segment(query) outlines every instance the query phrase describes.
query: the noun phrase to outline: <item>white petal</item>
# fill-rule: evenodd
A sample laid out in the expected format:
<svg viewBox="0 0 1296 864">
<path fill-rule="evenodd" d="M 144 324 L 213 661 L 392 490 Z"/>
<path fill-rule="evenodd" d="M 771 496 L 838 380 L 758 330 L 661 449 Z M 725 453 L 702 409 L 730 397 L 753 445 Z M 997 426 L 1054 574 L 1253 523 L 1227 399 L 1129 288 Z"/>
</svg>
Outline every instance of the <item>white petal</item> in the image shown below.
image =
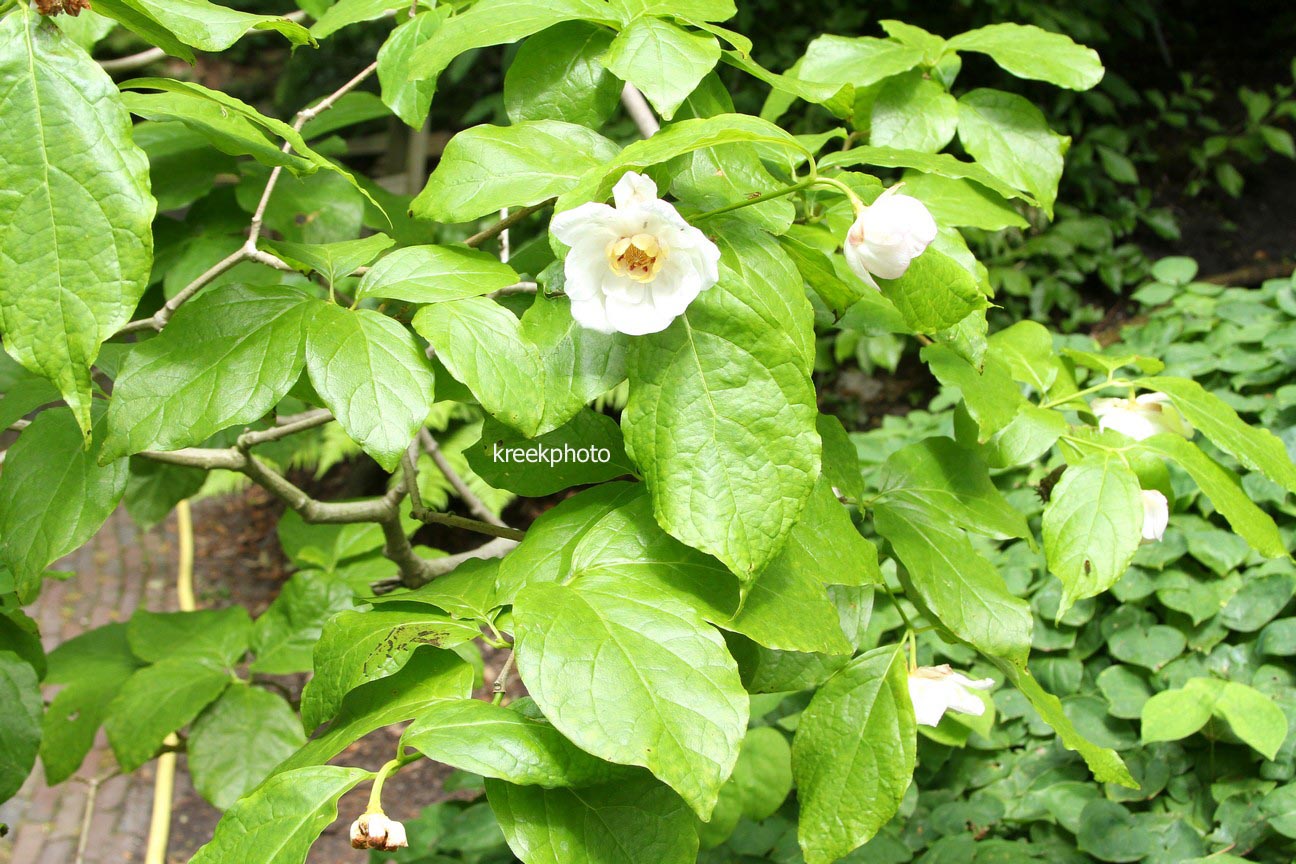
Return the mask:
<svg viewBox="0 0 1296 864">
<path fill-rule="evenodd" d="M 617 214 L 613 208 L 597 202 L 590 202 L 555 215 L 550 222 L 550 231 L 560 242 L 573 247 L 584 242 L 596 242 L 601 240 L 604 245 L 617 237 L 614 224 Z"/>
<path fill-rule="evenodd" d="M 985 712 L 985 703 L 972 692 L 958 685 L 952 685 L 947 695 L 948 709 L 961 713 L 973 716 L 982 716 Z"/>
<path fill-rule="evenodd" d="M 994 679 L 990 678 L 982 679 L 971 679 L 960 673 L 954 672 L 949 677 L 950 680 L 965 688 L 969 688 L 979 690 L 987 690 L 993 687 L 995 683 Z"/>
<path fill-rule="evenodd" d="M 595 242 L 581 242 L 570 250 L 564 263 L 565 293 L 573 299 L 586 299 L 601 294 L 603 281 L 610 272 L 603 246 Z"/>
<path fill-rule="evenodd" d="M 1163 539 L 1164 533 L 1168 525 L 1169 515 L 1168 502 L 1164 494 L 1156 490 L 1143 490 L 1142 495 L 1143 510 L 1142 539 L 1149 542 L 1159 541 Z"/>
<path fill-rule="evenodd" d="M 618 181 L 613 189 L 613 196 L 617 209 L 626 209 L 634 205 L 648 203 L 658 198 L 656 183 L 646 175 L 633 172 L 626 172 Z"/>
<path fill-rule="evenodd" d="M 938 683 L 932 680 L 915 677 L 911 675 L 908 680 L 909 693 L 914 708 L 916 722 L 923 725 L 934 726 L 938 725 L 946 710 L 946 702 Z"/>
</svg>

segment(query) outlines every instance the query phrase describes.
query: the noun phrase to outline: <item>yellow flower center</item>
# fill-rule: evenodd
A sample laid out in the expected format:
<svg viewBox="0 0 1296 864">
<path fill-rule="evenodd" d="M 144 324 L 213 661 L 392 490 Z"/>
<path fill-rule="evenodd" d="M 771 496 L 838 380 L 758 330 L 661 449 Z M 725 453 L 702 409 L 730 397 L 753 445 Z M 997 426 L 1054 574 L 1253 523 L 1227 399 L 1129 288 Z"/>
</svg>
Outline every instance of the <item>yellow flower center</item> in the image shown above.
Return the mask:
<svg viewBox="0 0 1296 864">
<path fill-rule="evenodd" d="M 641 283 L 650 282 L 661 269 L 667 259 L 667 250 L 662 247 L 655 236 L 647 233 L 641 233 L 630 237 L 624 237 L 614 241 L 607 246 L 606 252 L 610 267 L 616 273 Z"/>
</svg>

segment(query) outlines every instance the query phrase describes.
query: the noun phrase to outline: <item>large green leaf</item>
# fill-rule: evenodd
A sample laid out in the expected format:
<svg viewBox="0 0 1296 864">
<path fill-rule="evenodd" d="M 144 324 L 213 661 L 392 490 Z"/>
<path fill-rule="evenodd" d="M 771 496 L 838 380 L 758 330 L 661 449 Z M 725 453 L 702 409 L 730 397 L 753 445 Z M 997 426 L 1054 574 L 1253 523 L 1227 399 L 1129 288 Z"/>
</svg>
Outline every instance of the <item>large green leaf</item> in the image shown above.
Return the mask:
<svg viewBox="0 0 1296 864">
<path fill-rule="evenodd" d="M 988 302 L 978 287 L 975 277 L 955 260 L 935 249 L 928 249 L 911 263 L 905 274 L 896 279 L 877 279 L 883 295 L 893 303 L 913 331 L 923 333 L 935 333 L 955 325 L 977 310 L 986 308 Z"/>
<path fill-rule="evenodd" d="M 126 488 L 128 464 L 124 458 L 99 467 L 93 451 L 87 451 L 77 422 L 69 410 L 58 408 L 41 412 L 8 450 L 4 472 L 0 472 L 0 558 L 13 574 L 19 598 L 25 602 L 33 599 L 40 589 L 42 574 L 47 566 L 91 538 L 116 507 Z"/>
<path fill-rule="evenodd" d="M 793 746 L 793 769 L 800 807 L 798 836 L 807 864 L 830 864 L 869 840 L 895 815 L 913 776 L 916 754 L 916 725 L 908 691 L 905 655 L 901 645 L 879 647 L 855 659 L 821 686 L 800 718 Z"/>
<path fill-rule="evenodd" d="M 922 347 L 920 356 L 928 365 L 933 375 L 946 387 L 956 389 L 961 395 L 968 414 L 977 424 L 977 441 L 984 443 L 1011 423 L 1019 411 L 1027 407 L 1018 386 L 1011 377 L 1008 364 L 995 355 L 986 356 L 979 366 L 970 362 L 951 345 L 935 344 Z"/>
<path fill-rule="evenodd" d="M 152 449 L 171 450 L 199 444 L 221 429 L 257 421 L 282 399 L 300 376 L 303 365 L 302 334 L 307 307 L 305 295 L 293 288 L 226 285 L 206 291 L 181 307 L 161 335 L 136 345 L 130 352 L 115 384 L 107 418 L 108 434 L 100 460 Z"/>
<path fill-rule="evenodd" d="M 1042 522 L 1043 541 L 1050 571 L 1063 582 L 1063 594 L 1056 613 L 1060 617 L 1077 600 L 1095 596 L 1107 590 L 1124 574 L 1141 542 L 1144 517 L 1144 508 L 1138 477 L 1122 459 L 1112 454 L 1095 454 L 1067 468 L 1051 493 Z"/>
<path fill-rule="evenodd" d="M 483 426 L 481 439 L 466 451 L 468 462 L 475 472 L 493 487 L 508 490 L 527 497 L 543 497 L 573 486 L 598 483 L 637 472 L 625 452 L 620 428 L 611 417 L 583 408 L 567 424 L 536 438 L 526 438 L 494 420 L 488 420 Z"/>
<path fill-rule="evenodd" d="M 336 714 L 348 692 L 365 683 L 393 675 L 403 667 L 415 651 L 425 646 L 451 648 L 481 635 L 477 626 L 428 611 L 379 611 L 343 611 L 329 620 L 315 649 L 314 676 L 303 691 L 301 708 L 303 724 L 312 730 Z"/>
<path fill-rule="evenodd" d="M 128 624 L 127 635 L 132 654 L 151 664 L 166 659 L 179 658 L 209 661 L 213 665 L 231 668 L 236 666 L 248 649 L 252 623 L 246 610 L 239 605 L 225 608 L 182 612 L 154 613 L 141 609 L 136 611 Z"/>
<path fill-rule="evenodd" d="M 164 660 L 136 671 L 125 683 L 110 704 L 104 726 L 117 761 L 125 771 L 133 771 L 154 757 L 167 736 L 192 721 L 207 705 L 216 700 L 231 682 L 232 674 L 207 661 L 185 658 Z"/>
<path fill-rule="evenodd" d="M 36 670 L 28 663 L 9 651 L 0 651 L 0 802 L 6 801 L 22 787 L 34 765 L 41 743 L 43 705 Z"/>
<path fill-rule="evenodd" d="M 421 130 L 428 115 L 435 88 L 435 81 L 411 81 L 406 73 L 414 53 L 431 39 L 441 25 L 442 17 L 437 11 L 421 12 L 397 25 L 377 54 L 377 74 L 380 82 L 383 102 L 412 129 Z M 385 5 L 390 0 L 381 0 Z"/>
<path fill-rule="evenodd" d="M 396 242 L 384 234 L 374 234 L 362 239 L 316 244 L 293 243 L 282 241 L 274 243 L 274 249 L 283 257 L 300 263 L 308 270 L 318 273 L 328 285 L 333 286 L 359 268 L 370 264 L 383 252 Z"/>
<path fill-rule="evenodd" d="M 410 210 L 416 217 L 446 222 L 468 221 L 496 212 L 505 207 L 534 205 L 570 190 L 590 170 L 616 157 L 618 147 L 599 134 L 582 126 L 553 120 L 538 120 L 502 127 L 482 125 L 458 133 L 447 145 L 424 190 L 414 199 Z"/>
<path fill-rule="evenodd" d="M 1141 734 L 1143 742 L 1176 741 L 1195 733 L 1214 717 L 1224 721 L 1240 739 L 1270 760 L 1274 760 L 1288 733 L 1288 722 L 1282 708 L 1269 697 L 1254 688 L 1238 682 L 1207 678 L 1191 678 L 1180 688 L 1159 692 L 1145 702 L 1141 711 Z"/>
<path fill-rule="evenodd" d="M 323 39 L 351 25 L 381 18 L 398 9 L 408 10 L 410 5 L 400 0 L 339 0 L 325 8 L 323 12 L 310 27 L 310 34 L 317 39 Z M 305 8 L 310 8 L 309 3 Z"/>
<path fill-rule="evenodd" d="M 679 796 L 644 773 L 634 778 L 583 789 L 546 789 L 534 786 L 520 786 L 489 778 L 486 782 L 487 797 L 512 851 L 526 864 L 693 864 L 697 858 L 698 842 L 692 815 Z"/>
<path fill-rule="evenodd" d="M 972 51 L 987 54 L 1000 66 L 1018 77 L 1043 81 L 1074 90 L 1086 90 L 1096 85 L 1103 77 L 1104 70 L 1097 52 L 1076 43 L 1066 35 L 1047 31 L 1033 25 L 999 23 L 986 26 L 954 36 L 945 43 L 948 51 Z"/>
<path fill-rule="evenodd" d="M 744 580 L 751 580 L 780 550 L 814 486 L 820 467 L 820 444 L 815 425 L 818 412 L 810 379 L 812 315 L 798 272 L 774 239 L 732 221 L 722 237 L 719 284 L 700 296 L 666 331 L 636 340 L 630 375 L 632 392 L 622 419 L 627 450 L 641 470 L 653 498 L 656 517 L 664 529 L 683 542 L 717 557 Z"/>
<path fill-rule="evenodd" d="M 67 36 L 23 5 L 0 22 L 0 79 L 6 82 L 0 101 L 0 191 L 0 325 L 5 350 L 28 369 L 49 379 L 59 388 L 87 438 L 91 425 L 90 369 L 103 342 L 128 321 L 147 284 L 152 261 L 152 221 L 157 204 L 150 193 L 147 156 L 131 141 L 130 122 L 113 81 Z"/>
<path fill-rule="evenodd" d="M 1026 99 L 1015 94 L 983 88 L 969 92 L 959 99 L 958 134 L 964 148 L 985 168 L 1015 188 L 1029 192 L 1050 216 L 1063 166 L 1063 159 L 1071 139 L 1052 132 L 1042 112 Z"/>
<path fill-rule="evenodd" d="M 875 506 L 875 522 L 878 532 L 890 541 L 904 569 L 902 576 L 909 597 L 925 609 L 950 632 L 988 655 L 1006 657 L 1023 664 L 1030 649 L 1032 620 L 1029 604 L 1011 594 L 995 567 L 981 555 L 939 504 L 920 495 L 891 495 Z"/>
<path fill-rule="evenodd" d="M 306 329 L 305 363 L 312 385 L 348 435 L 385 469 L 393 472 L 426 418 L 433 402 L 433 376 L 431 366 L 411 333 L 401 323 L 376 311 L 364 309 L 349 310 L 332 303 L 313 303 Z"/>
<path fill-rule="evenodd" d="M 924 72 L 915 71 L 892 78 L 882 86 L 873 103 L 869 139 L 871 145 L 936 154 L 949 143 L 956 131 L 958 110 L 956 101 L 941 84 L 927 76 Z"/>
<path fill-rule="evenodd" d="M 212 840 L 201 848 L 191 860 L 191 864 L 226 864 L 237 861 L 256 862 L 260 864 L 302 864 L 315 840 L 337 817 L 337 802 L 340 797 L 373 774 L 362 769 L 336 766 L 313 766 L 277 774 L 229 810 L 216 827 Z"/>
<path fill-rule="evenodd" d="M 201 0 L 117 0 L 123 4 L 152 19 L 187 45 L 203 51 L 218 52 L 231 46 L 251 29 L 278 31 L 296 45 L 313 43 L 309 32 L 304 26 L 283 17 L 247 13 Z"/>
<path fill-rule="evenodd" d="M 61 783 L 77 771 L 92 746 L 112 699 L 139 666 L 128 645 L 125 624 L 115 623 L 86 632 L 62 643 L 50 653 L 46 683 L 64 685 L 50 703 L 44 717 L 41 756 L 49 785 Z"/>
<path fill-rule="evenodd" d="M 966 162 L 946 153 L 933 154 L 887 147 L 877 147 L 865 145 L 827 155 L 819 162 L 820 168 L 865 165 L 889 168 L 902 168 L 915 170 L 952 179 L 968 179 L 981 184 L 1007 198 L 1022 198 L 1033 204 L 1035 199 L 997 176 L 980 163 Z"/>
<path fill-rule="evenodd" d="M 276 766 L 307 741 L 297 715 L 281 696 L 253 686 L 236 686 L 230 688 L 194 722 L 186 747 L 188 765 L 196 790 L 217 809 L 226 810 L 265 779 Z"/>
<path fill-rule="evenodd" d="M 507 781 L 513 784 L 552 787 L 585 786 L 607 781 L 619 769 L 580 750 L 552 725 L 514 710 L 479 700 L 437 702 L 424 710 L 402 735 L 401 743 L 436 761 L 470 772 Z"/>
<path fill-rule="evenodd" d="M 583 21 L 570 21 L 553 26 L 530 38 L 520 47 L 506 73 L 503 85 L 503 95 L 507 112 L 512 122 L 551 119 L 598 128 L 612 115 L 618 106 L 622 84 L 598 59 L 612 42 L 613 33 Z"/>
<path fill-rule="evenodd" d="M 666 20 L 645 16 L 637 18 L 619 32 L 601 59 L 607 69 L 621 79 L 637 86 L 666 121 L 672 119 L 677 108 L 719 60 L 721 52 L 715 37 L 705 33 L 689 32 Z"/>
<path fill-rule="evenodd" d="M 490 254 L 465 247 L 425 245 L 404 248 L 388 254 L 366 272 L 357 290 L 357 297 L 378 297 L 420 304 L 434 303 L 484 295 L 519 282 L 519 277 L 509 266 Z"/>
<path fill-rule="evenodd" d="M 129 461 L 129 474 L 123 502 L 133 521 L 142 528 L 150 528 L 165 520 L 179 502 L 195 495 L 200 491 L 208 476 L 207 470 L 159 462 L 143 457 L 131 457 Z"/>
<path fill-rule="evenodd" d="M 353 594 L 349 586 L 334 574 L 314 570 L 304 570 L 296 573 L 282 586 L 278 595 L 265 612 L 254 623 L 251 638 L 251 649 L 255 657 L 250 666 L 251 671 L 270 674 L 287 674 L 310 671 L 313 667 L 313 650 L 327 620 L 335 613 L 354 608 Z"/>
<path fill-rule="evenodd" d="M 546 717 L 582 750 L 616 763 L 645 766 L 674 789 L 705 819 L 714 807 L 720 787 L 733 768 L 748 719 L 747 696 L 740 683 L 737 668 L 721 637 L 685 603 L 607 574 L 589 573 L 570 585 L 530 584 L 518 594 L 514 607 L 517 665 L 523 681 Z"/>
<path fill-rule="evenodd" d="M 921 200 L 939 224 L 950 227 L 973 227 L 993 231 L 1009 227 L 1026 228 L 1029 224 L 1004 198 L 978 183 L 968 179 L 953 179 L 936 174 L 910 170 L 904 174 L 904 193 Z"/>
</svg>

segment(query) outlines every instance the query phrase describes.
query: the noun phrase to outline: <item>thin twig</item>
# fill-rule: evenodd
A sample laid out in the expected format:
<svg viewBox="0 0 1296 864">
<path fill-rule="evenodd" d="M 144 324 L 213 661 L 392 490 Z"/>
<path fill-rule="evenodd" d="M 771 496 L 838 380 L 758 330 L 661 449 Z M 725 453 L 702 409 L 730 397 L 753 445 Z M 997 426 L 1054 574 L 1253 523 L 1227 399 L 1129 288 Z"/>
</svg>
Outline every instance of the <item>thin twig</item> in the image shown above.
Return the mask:
<svg viewBox="0 0 1296 864">
<path fill-rule="evenodd" d="M 514 650 L 510 649 L 508 652 L 502 667 L 492 686 L 492 692 L 497 699 L 502 698 L 507 688 L 508 678 L 514 663 Z"/>
<path fill-rule="evenodd" d="M 489 559 L 501 557 L 518 545 L 516 541 L 503 538 L 496 538 L 473 550 L 433 559 L 428 559 L 425 571 L 428 581 L 451 572 L 466 561 L 476 559 Z M 371 587 L 375 594 L 385 594 L 401 587 L 418 587 L 418 585 L 395 579 L 372 583 Z"/>
<path fill-rule="evenodd" d="M 632 84 L 627 81 L 622 90 L 621 99 L 623 105 L 644 138 L 650 138 L 660 130 L 660 124 L 651 108 L 642 93 Z"/>
<path fill-rule="evenodd" d="M 431 458 L 436 466 L 448 480 L 458 496 L 475 516 L 484 521 L 499 527 L 508 527 L 505 523 L 497 517 L 471 489 L 450 464 L 430 431 L 425 428 L 420 430 L 418 440 L 424 450 Z"/>
<path fill-rule="evenodd" d="M 420 442 L 417 436 L 407 448 L 402 457 L 402 467 L 404 474 L 404 482 L 411 500 L 412 511 L 420 512 L 424 509 L 418 482 L 418 473 L 417 456 Z"/>
<path fill-rule="evenodd" d="M 470 247 L 477 247 L 522 221 L 529 216 L 553 204 L 557 199 L 551 198 L 537 204 L 521 208 L 514 212 L 508 217 L 469 237 L 464 243 Z"/>
<path fill-rule="evenodd" d="M 531 281 L 522 281 L 497 290 L 487 295 L 488 297 L 493 298 L 517 294 L 530 293 L 535 293 L 538 289 L 538 283 Z"/>
<path fill-rule="evenodd" d="M 335 418 L 328 409 L 317 409 L 299 415 L 296 420 L 264 430 L 244 432 L 238 439 L 237 446 L 245 451 L 257 445 L 277 440 L 299 432 L 323 426 Z"/>
</svg>

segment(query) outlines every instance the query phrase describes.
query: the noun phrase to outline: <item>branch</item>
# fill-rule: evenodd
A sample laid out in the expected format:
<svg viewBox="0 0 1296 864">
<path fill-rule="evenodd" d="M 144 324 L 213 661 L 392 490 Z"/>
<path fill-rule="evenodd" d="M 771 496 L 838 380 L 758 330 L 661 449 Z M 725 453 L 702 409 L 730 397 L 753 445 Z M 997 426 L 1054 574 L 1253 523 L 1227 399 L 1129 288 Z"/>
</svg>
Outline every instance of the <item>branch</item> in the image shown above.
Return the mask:
<svg viewBox="0 0 1296 864">
<path fill-rule="evenodd" d="M 326 409 L 316 409 L 296 416 L 289 421 L 266 430 L 246 432 L 239 436 L 237 443 L 238 448 L 245 451 L 256 445 L 281 439 L 296 433 L 319 427 L 334 420 L 333 414 Z"/>
<path fill-rule="evenodd" d="M 529 216 L 553 204 L 557 199 L 552 198 L 537 204 L 522 208 L 478 233 L 473 235 L 464 241 L 465 245 L 472 247 L 476 247 L 498 235 L 502 232 L 522 221 Z"/>
<path fill-rule="evenodd" d="M 517 546 L 517 541 L 503 538 L 497 538 L 475 549 L 465 552 L 424 561 L 428 566 L 424 568 L 427 579 L 414 585 L 404 580 L 385 580 L 370 585 L 376 594 L 388 593 L 400 587 L 416 588 L 452 571 L 466 561 L 476 559 L 489 559 L 501 557 Z"/>
<path fill-rule="evenodd" d="M 621 99 L 623 105 L 644 138 L 650 138 L 660 130 L 660 124 L 651 108 L 642 93 L 632 84 L 627 81 L 622 90 Z"/>
<path fill-rule="evenodd" d="M 452 467 L 429 430 L 424 428 L 419 431 L 418 440 L 424 450 L 431 458 L 436 466 L 446 477 L 460 499 L 464 501 L 471 512 L 480 519 L 498 527 L 507 527 L 505 523 L 492 513 L 480 498 L 469 488 L 467 484 Z"/>
</svg>

